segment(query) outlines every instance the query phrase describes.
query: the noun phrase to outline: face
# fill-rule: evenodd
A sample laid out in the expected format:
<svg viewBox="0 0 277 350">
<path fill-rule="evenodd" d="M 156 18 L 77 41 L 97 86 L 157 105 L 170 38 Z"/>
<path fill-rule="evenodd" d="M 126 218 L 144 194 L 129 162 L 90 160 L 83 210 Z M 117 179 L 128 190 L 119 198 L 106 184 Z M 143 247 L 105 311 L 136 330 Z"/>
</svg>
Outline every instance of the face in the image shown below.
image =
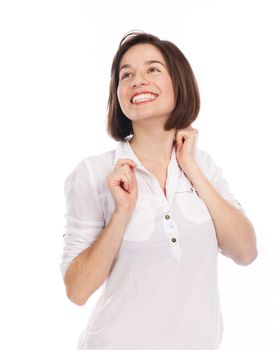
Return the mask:
<svg viewBox="0 0 277 350">
<path fill-rule="evenodd" d="M 175 106 L 172 81 L 164 59 L 158 48 L 150 44 L 136 44 L 126 51 L 121 60 L 119 67 L 119 82 L 117 91 L 117 95 L 122 111 L 130 120 L 135 121 L 145 120 L 151 118 L 162 118 L 164 122 L 173 110 Z"/>
</svg>

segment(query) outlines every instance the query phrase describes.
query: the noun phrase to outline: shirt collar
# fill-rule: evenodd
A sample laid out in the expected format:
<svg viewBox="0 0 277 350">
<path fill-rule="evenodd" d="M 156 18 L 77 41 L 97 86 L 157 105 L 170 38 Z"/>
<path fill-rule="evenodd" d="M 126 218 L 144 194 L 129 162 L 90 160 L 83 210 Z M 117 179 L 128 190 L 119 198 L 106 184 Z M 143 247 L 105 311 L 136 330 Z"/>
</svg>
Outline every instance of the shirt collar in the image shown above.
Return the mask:
<svg viewBox="0 0 277 350">
<path fill-rule="evenodd" d="M 114 161 L 113 165 L 115 166 L 118 160 L 121 159 L 130 159 L 134 161 L 137 165 L 137 169 L 138 168 L 147 172 L 147 171 L 142 164 L 134 152 L 130 144 L 129 143 L 129 139 L 125 141 L 120 141 L 117 147 L 115 154 Z"/>
<path fill-rule="evenodd" d="M 168 170 L 169 184 L 173 191 L 173 187 L 176 189 L 178 185 L 178 190 L 187 191 L 191 191 L 192 185 L 188 178 L 185 175 L 177 162 L 175 148 L 173 147 L 171 158 L 168 166 Z M 114 167 L 119 159 L 130 159 L 134 161 L 137 165 L 137 169 L 139 169 L 144 172 L 150 175 L 149 171 L 145 168 L 136 155 L 133 150 L 129 142 L 130 138 L 125 141 L 120 141 L 115 151 L 113 166 L 114 164 Z"/>
</svg>

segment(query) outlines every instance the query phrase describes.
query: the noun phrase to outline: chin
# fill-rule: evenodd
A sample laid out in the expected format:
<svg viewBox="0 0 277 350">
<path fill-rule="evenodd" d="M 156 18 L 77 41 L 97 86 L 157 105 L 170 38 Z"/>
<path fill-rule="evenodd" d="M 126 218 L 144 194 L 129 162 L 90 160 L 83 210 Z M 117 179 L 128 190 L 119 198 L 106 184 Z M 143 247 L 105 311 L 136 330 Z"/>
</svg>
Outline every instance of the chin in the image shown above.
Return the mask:
<svg viewBox="0 0 277 350">
<path fill-rule="evenodd" d="M 157 115 L 155 115 L 148 113 L 150 114 L 144 113 L 139 114 L 133 115 L 128 117 L 129 120 L 134 121 L 146 120 L 150 118 L 157 117 Z"/>
</svg>

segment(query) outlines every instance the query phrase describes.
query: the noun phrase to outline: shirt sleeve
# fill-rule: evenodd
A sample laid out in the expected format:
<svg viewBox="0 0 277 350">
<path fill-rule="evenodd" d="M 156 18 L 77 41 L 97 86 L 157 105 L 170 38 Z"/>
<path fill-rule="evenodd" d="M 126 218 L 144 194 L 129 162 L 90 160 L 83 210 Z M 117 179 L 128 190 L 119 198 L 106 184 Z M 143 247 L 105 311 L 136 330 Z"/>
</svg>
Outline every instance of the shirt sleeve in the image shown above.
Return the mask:
<svg viewBox="0 0 277 350">
<path fill-rule="evenodd" d="M 105 225 L 96 185 L 94 181 L 92 171 L 89 172 L 86 162 L 84 158 L 67 177 L 64 184 L 64 191 L 66 202 L 65 224 L 64 243 L 61 266 L 60 266 L 63 278 L 72 260 L 87 248 L 94 242 Z"/>
<path fill-rule="evenodd" d="M 209 153 L 203 150 L 198 149 L 197 156 L 199 165 L 205 175 L 212 184 L 221 195 L 225 199 L 236 208 L 241 211 L 246 216 L 246 211 L 238 200 L 230 190 L 228 184 L 226 180 L 222 174 L 223 173 L 223 169 L 217 165 Z"/>
</svg>

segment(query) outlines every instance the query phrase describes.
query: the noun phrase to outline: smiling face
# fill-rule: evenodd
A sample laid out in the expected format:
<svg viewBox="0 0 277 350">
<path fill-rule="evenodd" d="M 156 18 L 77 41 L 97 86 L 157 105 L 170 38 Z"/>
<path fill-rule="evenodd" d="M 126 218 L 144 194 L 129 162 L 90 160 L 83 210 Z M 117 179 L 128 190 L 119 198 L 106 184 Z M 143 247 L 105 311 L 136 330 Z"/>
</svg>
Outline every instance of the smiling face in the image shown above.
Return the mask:
<svg viewBox="0 0 277 350">
<path fill-rule="evenodd" d="M 162 54 L 154 45 L 148 44 L 136 44 L 126 51 L 120 62 L 119 71 L 119 82 L 117 90 L 117 95 L 122 112 L 132 121 L 137 121 L 152 118 L 163 117 L 165 121 L 173 110 L 175 106 L 174 97 L 174 92 L 171 78 Z"/>
</svg>

